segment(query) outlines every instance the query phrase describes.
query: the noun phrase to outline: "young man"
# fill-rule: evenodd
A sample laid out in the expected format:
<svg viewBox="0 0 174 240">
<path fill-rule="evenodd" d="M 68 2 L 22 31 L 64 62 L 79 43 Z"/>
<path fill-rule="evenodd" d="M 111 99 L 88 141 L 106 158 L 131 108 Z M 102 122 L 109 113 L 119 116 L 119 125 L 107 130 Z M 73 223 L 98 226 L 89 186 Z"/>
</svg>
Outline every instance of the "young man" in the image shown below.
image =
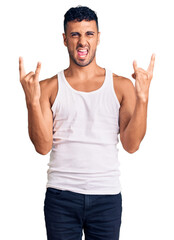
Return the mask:
<svg viewBox="0 0 174 240">
<path fill-rule="evenodd" d="M 49 166 L 47 187 L 44 205 L 44 211 L 48 240 L 76 240 L 82 238 L 82 228 L 84 231 L 86 240 L 118 240 L 121 224 L 122 206 L 121 185 L 120 187 L 117 151 L 118 135 L 120 133 L 121 142 L 125 150 L 130 153 L 137 151 L 146 131 L 147 107 L 150 82 L 152 78 L 155 58 L 153 53 L 147 72 L 138 66 L 135 60 L 133 64 L 134 72 L 132 76 L 135 80 L 135 88 L 130 79 L 114 74 L 108 70 L 96 65 L 96 50 L 100 39 L 100 35 L 96 13 L 87 7 L 70 8 L 65 15 L 63 39 L 69 53 L 70 64 L 67 69 L 46 80 L 39 81 L 39 75 L 42 64 L 38 62 L 36 72 L 25 73 L 22 56 L 19 59 L 20 81 L 25 92 L 28 111 L 29 136 L 37 152 L 45 156 L 51 149 Z"/>
</svg>

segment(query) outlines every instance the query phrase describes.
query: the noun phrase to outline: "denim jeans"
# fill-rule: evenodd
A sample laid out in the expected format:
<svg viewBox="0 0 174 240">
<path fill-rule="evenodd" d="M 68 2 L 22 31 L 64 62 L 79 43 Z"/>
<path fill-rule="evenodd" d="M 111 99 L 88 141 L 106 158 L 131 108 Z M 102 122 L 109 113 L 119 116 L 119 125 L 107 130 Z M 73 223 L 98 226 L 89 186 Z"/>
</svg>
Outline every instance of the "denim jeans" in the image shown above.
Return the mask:
<svg viewBox="0 0 174 240">
<path fill-rule="evenodd" d="M 47 237 L 48 240 L 82 240 L 83 231 L 84 229 L 85 240 L 118 240 L 120 231 L 122 210 L 122 198 L 121 191 L 119 194 L 107 195 L 103 195 L 83 194 L 70 191 L 66 190 L 61 190 L 53 188 L 48 187 L 45 194 L 44 207 L 44 212 Z"/>
</svg>

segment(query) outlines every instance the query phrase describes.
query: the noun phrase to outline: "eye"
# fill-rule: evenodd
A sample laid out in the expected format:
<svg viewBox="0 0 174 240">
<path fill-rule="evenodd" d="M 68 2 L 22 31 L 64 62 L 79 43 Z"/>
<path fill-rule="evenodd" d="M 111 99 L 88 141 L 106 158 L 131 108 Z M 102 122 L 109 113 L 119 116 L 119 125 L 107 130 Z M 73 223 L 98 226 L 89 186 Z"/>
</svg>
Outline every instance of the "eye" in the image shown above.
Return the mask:
<svg viewBox="0 0 174 240">
<path fill-rule="evenodd" d="M 88 37 L 89 36 L 93 36 L 95 34 L 92 32 L 87 32 Z"/>
<path fill-rule="evenodd" d="M 72 35 L 70 36 L 74 37 L 78 37 L 79 35 L 79 33 L 75 32 L 70 34 Z"/>
</svg>

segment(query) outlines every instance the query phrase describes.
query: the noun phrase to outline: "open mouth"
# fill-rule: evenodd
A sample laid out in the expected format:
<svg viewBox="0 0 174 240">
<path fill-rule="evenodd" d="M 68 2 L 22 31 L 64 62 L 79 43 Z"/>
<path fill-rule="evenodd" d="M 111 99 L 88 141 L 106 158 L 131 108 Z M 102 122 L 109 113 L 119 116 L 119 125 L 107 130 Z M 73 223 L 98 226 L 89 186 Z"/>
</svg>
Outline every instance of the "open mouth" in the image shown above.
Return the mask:
<svg viewBox="0 0 174 240">
<path fill-rule="evenodd" d="M 78 49 L 77 51 L 79 59 L 80 58 L 85 58 L 87 56 L 88 52 L 88 50 L 86 49 Z"/>
</svg>

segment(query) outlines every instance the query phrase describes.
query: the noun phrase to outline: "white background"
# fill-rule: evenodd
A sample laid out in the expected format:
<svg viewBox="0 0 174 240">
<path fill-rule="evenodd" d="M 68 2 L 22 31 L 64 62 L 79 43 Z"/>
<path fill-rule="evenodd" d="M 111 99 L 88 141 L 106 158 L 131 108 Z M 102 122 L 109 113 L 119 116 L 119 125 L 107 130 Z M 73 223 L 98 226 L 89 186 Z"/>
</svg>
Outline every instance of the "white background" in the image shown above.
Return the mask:
<svg viewBox="0 0 174 240">
<path fill-rule="evenodd" d="M 101 34 L 101 41 L 97 51 L 97 64 L 110 69 L 115 73 L 129 78 L 134 82 L 131 76 L 133 72 L 133 59 L 137 60 L 138 67 L 147 69 L 152 53 L 156 53 L 156 59 L 153 79 L 151 83 L 148 110 L 147 131 L 139 150 L 133 154 L 126 153 L 119 142 L 119 151 L 123 204 L 122 222 L 120 236 L 120 240 L 174 240 L 173 222 L 174 218 L 174 173 L 174 156 L 173 152 L 174 120 L 173 108 L 174 98 L 174 84 L 173 67 L 174 43 L 173 26 L 174 18 L 172 1 L 144 0 L 124 0 L 120 1 L 110 0 L 105 1 L 89 0 L 66 0 L 62 1 L 54 0 L 47 1 L 43 0 L 17 1 L 1 1 L 0 8 L 1 37 L 0 42 L 0 66 L 1 70 L 0 93 L 0 109 L 1 113 L 0 122 L 1 146 L 0 159 L 1 168 L 0 177 L 0 239 L 7 240 L 15 239 L 22 240 L 46 240 L 46 233 L 43 209 L 47 177 L 49 154 L 45 156 L 39 155 L 29 139 L 28 132 L 27 112 L 24 92 L 19 81 L 18 58 L 23 55 L 26 72 L 35 70 L 37 62 L 41 60 L 42 66 L 40 76 L 40 80 L 53 76 L 59 71 L 68 67 L 69 62 L 67 50 L 64 46 L 62 37 L 63 29 L 63 18 L 65 13 L 70 7 L 74 7 L 80 4 L 88 6 L 97 12 Z"/>
</svg>

